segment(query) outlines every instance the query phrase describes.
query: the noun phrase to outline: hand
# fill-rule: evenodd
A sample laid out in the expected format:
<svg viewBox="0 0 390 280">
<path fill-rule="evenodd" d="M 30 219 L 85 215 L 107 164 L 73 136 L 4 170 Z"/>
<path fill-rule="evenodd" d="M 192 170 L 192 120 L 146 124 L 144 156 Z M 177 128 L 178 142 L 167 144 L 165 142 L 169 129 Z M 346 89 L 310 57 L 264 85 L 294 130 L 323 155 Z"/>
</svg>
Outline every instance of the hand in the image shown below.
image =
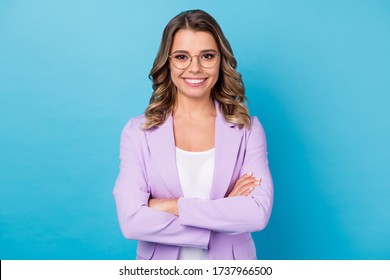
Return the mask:
<svg viewBox="0 0 390 280">
<path fill-rule="evenodd" d="M 253 173 L 247 173 L 242 176 L 237 180 L 233 189 L 229 194 L 228 197 L 239 196 L 246 196 L 250 194 L 257 185 L 258 187 L 261 183 L 261 179 L 253 177 Z"/>
<path fill-rule="evenodd" d="M 178 202 L 177 204 L 178 199 L 159 199 L 151 198 L 153 199 L 149 199 L 148 204 L 149 207 L 154 209 L 170 213 L 177 216 L 179 215 L 178 208 Z"/>
</svg>

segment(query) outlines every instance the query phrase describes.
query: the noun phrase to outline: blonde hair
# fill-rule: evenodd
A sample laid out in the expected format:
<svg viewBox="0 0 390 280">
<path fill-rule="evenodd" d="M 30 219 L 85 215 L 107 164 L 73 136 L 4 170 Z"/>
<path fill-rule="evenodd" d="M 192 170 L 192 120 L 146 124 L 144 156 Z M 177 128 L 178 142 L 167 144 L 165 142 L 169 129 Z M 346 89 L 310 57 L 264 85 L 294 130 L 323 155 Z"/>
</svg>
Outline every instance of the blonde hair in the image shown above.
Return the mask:
<svg viewBox="0 0 390 280">
<path fill-rule="evenodd" d="M 142 129 L 148 129 L 159 126 L 165 122 L 167 118 L 172 112 L 175 103 L 177 91 L 170 77 L 169 60 L 169 55 L 173 42 L 174 36 L 178 30 L 184 29 L 207 32 L 212 35 L 218 46 L 221 58 L 219 78 L 215 85 L 211 91 L 211 96 L 219 102 L 220 110 L 227 121 L 237 125 L 241 128 L 244 127 L 250 128 L 250 120 L 248 108 L 245 104 L 247 100 L 245 93 L 245 88 L 241 74 L 236 70 L 237 63 L 230 45 L 223 33 L 219 25 L 214 18 L 207 13 L 201 10 L 191 10 L 180 13 L 176 16 L 168 23 L 163 32 L 162 38 L 159 50 L 155 59 L 151 70 L 149 76 L 153 83 L 153 93 L 150 99 L 149 105 L 145 111 L 145 115 L 146 121 L 143 125 Z"/>
</svg>

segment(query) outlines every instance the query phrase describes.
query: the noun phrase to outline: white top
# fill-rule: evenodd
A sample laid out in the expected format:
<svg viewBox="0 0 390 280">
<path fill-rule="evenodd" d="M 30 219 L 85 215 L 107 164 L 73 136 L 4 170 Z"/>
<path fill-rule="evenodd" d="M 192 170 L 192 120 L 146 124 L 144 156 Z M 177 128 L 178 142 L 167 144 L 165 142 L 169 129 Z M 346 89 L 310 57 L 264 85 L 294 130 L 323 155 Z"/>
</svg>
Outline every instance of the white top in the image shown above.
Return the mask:
<svg viewBox="0 0 390 280">
<path fill-rule="evenodd" d="M 176 158 L 179 177 L 184 197 L 194 197 L 204 199 L 209 199 L 212 184 L 214 168 L 214 148 L 206 151 L 198 152 L 189 152 L 176 147 Z M 208 260 L 208 250 L 199 248 L 185 247 L 181 247 L 179 255 L 179 260 Z"/>
</svg>

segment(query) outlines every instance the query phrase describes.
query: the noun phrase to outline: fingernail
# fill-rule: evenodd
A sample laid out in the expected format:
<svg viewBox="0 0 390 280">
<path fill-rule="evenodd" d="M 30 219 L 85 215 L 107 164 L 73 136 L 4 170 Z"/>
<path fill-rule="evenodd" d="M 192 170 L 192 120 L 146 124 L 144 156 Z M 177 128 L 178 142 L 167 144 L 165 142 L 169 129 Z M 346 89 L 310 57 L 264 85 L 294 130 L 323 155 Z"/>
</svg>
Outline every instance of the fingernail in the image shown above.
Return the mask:
<svg viewBox="0 0 390 280">
<path fill-rule="evenodd" d="M 252 187 L 247 188 L 250 190 L 251 190 L 255 189 Z"/>
<path fill-rule="evenodd" d="M 249 173 L 245 173 L 247 174 L 245 175 L 252 176 L 253 173 L 252 172 L 248 172 Z"/>
</svg>

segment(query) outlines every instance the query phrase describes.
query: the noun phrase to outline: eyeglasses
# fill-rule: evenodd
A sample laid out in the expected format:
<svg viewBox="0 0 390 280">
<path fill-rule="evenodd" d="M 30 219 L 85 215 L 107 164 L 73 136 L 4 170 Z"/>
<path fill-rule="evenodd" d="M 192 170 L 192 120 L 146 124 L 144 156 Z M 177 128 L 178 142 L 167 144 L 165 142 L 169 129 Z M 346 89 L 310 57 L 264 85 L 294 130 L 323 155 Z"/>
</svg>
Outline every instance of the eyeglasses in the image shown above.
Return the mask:
<svg viewBox="0 0 390 280">
<path fill-rule="evenodd" d="M 182 51 L 177 51 L 169 55 L 169 57 L 171 60 L 173 65 L 177 68 L 182 70 L 185 69 L 191 65 L 194 56 L 195 57 L 196 56 L 200 65 L 204 68 L 210 68 L 214 67 L 217 63 L 220 56 L 220 53 L 217 52 L 213 50 L 206 50 L 208 51 L 203 51 L 196 55 L 191 56 L 188 52 Z"/>
</svg>

